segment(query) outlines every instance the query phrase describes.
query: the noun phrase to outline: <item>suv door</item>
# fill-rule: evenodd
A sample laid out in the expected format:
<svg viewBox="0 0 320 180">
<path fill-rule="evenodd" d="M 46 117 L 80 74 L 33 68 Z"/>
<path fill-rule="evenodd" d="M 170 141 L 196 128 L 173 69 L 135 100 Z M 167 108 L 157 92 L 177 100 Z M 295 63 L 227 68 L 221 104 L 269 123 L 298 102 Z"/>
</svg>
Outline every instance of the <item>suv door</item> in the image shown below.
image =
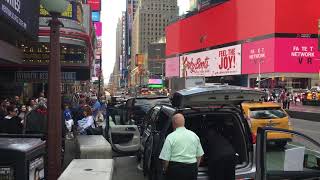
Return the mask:
<svg viewBox="0 0 320 180">
<path fill-rule="evenodd" d="M 145 129 L 143 133 L 142 140 L 142 141 L 143 165 L 144 173 L 148 172 L 150 166 L 151 156 L 153 149 L 154 140 L 155 126 L 155 119 L 156 119 L 161 108 L 160 106 L 156 106 L 151 110 L 152 112 L 150 119 L 147 120 Z"/>
<path fill-rule="evenodd" d="M 267 127 L 259 128 L 257 134 L 257 154 L 256 158 L 257 166 L 256 180 L 289 179 L 304 179 L 311 180 L 320 179 L 320 144 L 311 138 L 301 133 L 294 131 L 275 128 Z M 267 140 L 269 135 L 273 133 L 283 133 L 292 136 L 292 141 L 288 143 L 285 147 L 278 147 Z"/>
<path fill-rule="evenodd" d="M 123 114 L 120 107 L 120 109 L 114 109 L 113 112 L 112 117 L 113 115 L 112 120 L 109 120 L 109 126 L 107 126 L 108 130 L 107 132 L 108 134 L 107 138 L 109 141 L 114 151 L 118 153 L 122 153 L 124 154 L 137 152 L 140 148 L 140 132 L 137 126 L 138 125 L 128 125 L 122 124 L 121 119 L 123 119 Z"/>
<path fill-rule="evenodd" d="M 110 124 L 109 131 L 109 140 L 113 150 L 119 153 L 132 153 L 137 152 L 140 148 L 140 133 L 138 128 L 137 125 L 118 125 Z"/>
</svg>

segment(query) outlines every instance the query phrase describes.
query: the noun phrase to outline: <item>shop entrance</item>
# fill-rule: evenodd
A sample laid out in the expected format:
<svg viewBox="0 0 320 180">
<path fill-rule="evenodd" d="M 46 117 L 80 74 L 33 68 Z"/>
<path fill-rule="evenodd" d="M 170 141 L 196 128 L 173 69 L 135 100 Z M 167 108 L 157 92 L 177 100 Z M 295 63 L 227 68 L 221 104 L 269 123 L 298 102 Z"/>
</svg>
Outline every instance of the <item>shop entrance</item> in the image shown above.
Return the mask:
<svg viewBox="0 0 320 180">
<path fill-rule="evenodd" d="M 311 86 L 311 78 L 291 78 L 277 77 L 275 78 L 261 78 L 260 85 L 260 87 L 266 89 L 281 88 L 304 89 L 309 89 Z M 256 78 L 250 78 L 250 87 L 253 88 L 258 87 L 259 82 L 258 82 Z"/>
</svg>

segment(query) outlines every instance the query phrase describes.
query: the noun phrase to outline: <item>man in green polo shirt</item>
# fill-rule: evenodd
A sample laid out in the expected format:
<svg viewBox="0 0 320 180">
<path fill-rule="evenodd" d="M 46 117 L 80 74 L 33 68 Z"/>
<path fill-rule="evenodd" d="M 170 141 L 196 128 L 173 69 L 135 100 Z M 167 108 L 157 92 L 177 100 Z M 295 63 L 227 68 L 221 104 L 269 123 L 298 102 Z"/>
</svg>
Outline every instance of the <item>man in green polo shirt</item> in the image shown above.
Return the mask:
<svg viewBox="0 0 320 180">
<path fill-rule="evenodd" d="M 159 157 L 161 159 L 164 161 L 164 172 L 166 175 L 166 180 L 174 180 L 178 179 L 189 180 L 196 180 L 197 178 L 198 167 L 200 163 L 201 158 L 204 153 L 200 141 L 199 137 L 193 132 L 185 128 L 185 120 L 183 114 L 174 114 L 172 121 L 173 127 L 175 131 L 169 134 L 166 139 Z"/>
</svg>

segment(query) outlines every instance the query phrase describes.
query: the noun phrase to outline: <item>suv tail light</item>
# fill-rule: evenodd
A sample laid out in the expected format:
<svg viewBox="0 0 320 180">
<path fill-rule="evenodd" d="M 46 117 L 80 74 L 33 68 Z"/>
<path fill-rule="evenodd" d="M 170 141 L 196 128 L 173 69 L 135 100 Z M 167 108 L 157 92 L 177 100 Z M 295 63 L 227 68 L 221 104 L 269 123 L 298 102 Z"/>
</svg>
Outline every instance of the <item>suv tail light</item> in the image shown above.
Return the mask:
<svg viewBox="0 0 320 180">
<path fill-rule="evenodd" d="M 256 144 L 257 138 L 257 134 L 256 133 L 252 133 L 252 144 Z"/>
<path fill-rule="evenodd" d="M 250 118 L 246 117 L 246 119 L 250 128 L 252 128 L 252 123 Z"/>
</svg>

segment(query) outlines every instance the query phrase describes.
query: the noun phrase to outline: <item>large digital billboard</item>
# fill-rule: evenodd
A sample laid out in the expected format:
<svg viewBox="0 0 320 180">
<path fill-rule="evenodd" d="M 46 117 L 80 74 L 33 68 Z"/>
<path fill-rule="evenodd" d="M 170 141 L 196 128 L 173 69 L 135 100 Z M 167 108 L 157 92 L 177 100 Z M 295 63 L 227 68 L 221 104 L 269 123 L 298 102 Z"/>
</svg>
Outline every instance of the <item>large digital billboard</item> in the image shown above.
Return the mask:
<svg viewBox="0 0 320 180">
<path fill-rule="evenodd" d="M 11 25 L 18 30 L 24 32 L 29 36 L 34 38 L 38 36 L 37 35 L 39 27 L 38 9 L 40 4 L 38 0 L 34 1 L 24 0 L 14 0 L 16 1 L 8 0 L 1 0 L 0 3 L 0 17 L 2 18 Z"/>
<path fill-rule="evenodd" d="M 166 77 L 179 77 L 179 72 L 180 68 L 179 57 L 174 57 L 166 59 L 165 66 L 165 70 L 166 74 L 165 72 Z"/>
<path fill-rule="evenodd" d="M 319 73 L 320 62 L 317 57 L 320 57 L 320 53 L 317 48 L 318 43 L 316 38 L 271 38 L 258 41 L 243 44 L 242 51 L 242 74 L 252 74 L 265 73 L 272 73 L 276 72 L 281 73 Z"/>
<path fill-rule="evenodd" d="M 241 45 L 234 45 L 236 46 L 231 46 L 202 52 L 189 54 L 180 56 L 180 77 L 196 77 L 203 76 L 207 77 L 216 76 L 237 75 L 241 74 Z"/>
<path fill-rule="evenodd" d="M 81 23 L 83 22 L 83 10 L 81 4 L 80 4 L 76 2 L 70 2 L 70 3 L 67 8 L 60 16 L 61 18 L 65 18 L 75 20 Z M 41 5 L 40 6 L 40 16 L 45 17 L 50 17 L 50 15 L 48 11 Z"/>
<path fill-rule="evenodd" d="M 95 22 L 99 22 L 100 20 L 100 12 L 92 12 L 92 21 Z"/>
<path fill-rule="evenodd" d="M 96 36 L 98 37 L 102 36 L 102 23 L 100 22 L 94 22 L 95 32 L 96 30 Z"/>
<path fill-rule="evenodd" d="M 91 7 L 91 10 L 94 11 L 100 11 L 101 9 L 101 0 L 87 0 L 87 5 L 88 3 Z"/>
</svg>

